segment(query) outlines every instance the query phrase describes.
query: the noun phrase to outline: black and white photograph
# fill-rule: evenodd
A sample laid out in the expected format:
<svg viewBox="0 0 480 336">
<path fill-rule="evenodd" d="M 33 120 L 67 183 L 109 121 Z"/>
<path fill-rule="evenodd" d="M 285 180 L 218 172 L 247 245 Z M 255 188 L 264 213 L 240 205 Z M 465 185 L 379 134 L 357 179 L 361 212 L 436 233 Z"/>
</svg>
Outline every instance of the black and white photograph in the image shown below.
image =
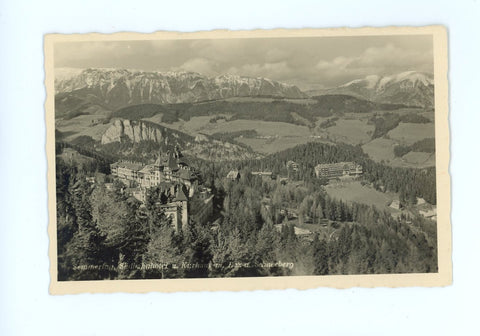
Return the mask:
<svg viewBox="0 0 480 336">
<path fill-rule="evenodd" d="M 0 0 L 1 69 L 0 84 L 0 174 L 2 178 L 0 198 L 0 336 L 61 335 L 230 335 L 442 336 L 478 334 L 479 270 L 478 179 L 475 172 L 480 163 L 477 146 L 480 121 L 478 90 L 480 49 L 479 0 L 383 2 L 379 0 L 208 1 L 100 0 L 63 1 Z"/>
<path fill-rule="evenodd" d="M 94 281 L 244 278 L 274 279 L 278 278 L 381 275 L 449 274 L 448 266 L 440 271 L 440 253 L 449 258 L 449 236 L 442 241 L 438 230 L 449 231 L 449 209 L 437 207 L 440 197 L 449 198 L 449 189 L 439 187 L 439 165 L 445 166 L 449 157 L 438 154 L 448 150 L 448 138 L 436 138 L 447 131 L 446 118 L 445 96 L 436 97 L 438 83 L 446 86 L 446 78 L 435 58 L 435 38 L 442 30 L 420 30 L 411 32 L 351 31 L 347 34 L 309 34 L 177 35 L 166 38 L 145 35 L 79 36 L 51 36 L 47 57 L 47 86 L 51 83 L 50 98 L 49 156 L 52 270 L 55 284 Z"/>
</svg>

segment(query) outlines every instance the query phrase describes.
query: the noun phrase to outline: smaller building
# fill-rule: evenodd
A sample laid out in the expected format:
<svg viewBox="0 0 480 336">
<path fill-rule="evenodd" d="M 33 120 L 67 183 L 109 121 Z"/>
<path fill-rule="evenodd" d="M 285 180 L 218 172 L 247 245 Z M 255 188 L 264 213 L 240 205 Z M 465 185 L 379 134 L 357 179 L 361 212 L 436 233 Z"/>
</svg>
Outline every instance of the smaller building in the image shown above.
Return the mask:
<svg viewBox="0 0 480 336">
<path fill-rule="evenodd" d="M 176 232 L 180 232 L 181 230 L 185 230 L 187 226 L 189 221 L 188 200 L 183 190 L 182 186 L 176 186 L 176 193 L 174 198 L 170 202 L 163 204 L 157 203 L 164 212 L 167 217 L 171 218 L 171 222 L 172 226 Z"/>
<path fill-rule="evenodd" d="M 286 163 L 286 165 L 287 169 L 291 170 L 295 172 L 297 172 L 299 169 L 299 165 L 295 162 L 291 160 Z"/>
<path fill-rule="evenodd" d="M 294 234 L 300 238 L 302 238 L 312 236 L 312 231 L 295 226 L 294 227 Z M 275 224 L 274 227 L 277 231 L 278 232 L 282 232 L 283 228 L 287 225 L 285 224 Z"/>
<path fill-rule="evenodd" d="M 312 232 L 310 230 L 301 228 L 296 226 L 294 228 L 294 232 L 296 236 L 307 236 L 312 234 Z"/>
<path fill-rule="evenodd" d="M 433 219 L 433 217 L 435 217 L 434 219 L 435 221 L 437 213 L 436 208 L 432 208 L 434 209 L 426 210 L 420 210 L 419 212 L 423 217 Z"/>
<path fill-rule="evenodd" d="M 161 209 L 163 210 L 166 217 L 171 219 L 171 224 L 173 228 L 176 232 L 180 232 L 181 228 L 182 228 L 181 221 L 181 215 L 179 207 L 176 204 L 170 203 L 166 204 L 161 205 Z"/>
<path fill-rule="evenodd" d="M 238 170 L 232 170 L 227 174 L 226 178 L 233 181 L 238 181 L 240 178 L 240 174 Z"/>
<path fill-rule="evenodd" d="M 327 227 L 329 223 L 329 220 L 325 218 L 321 218 L 320 221 L 319 220 L 321 226 L 323 227 Z"/>
<path fill-rule="evenodd" d="M 137 188 L 126 188 L 125 191 L 128 194 L 132 196 L 139 201 L 143 203 L 145 203 L 146 199 L 146 191 L 145 189 L 140 187 L 135 187 Z"/>
<path fill-rule="evenodd" d="M 417 197 L 417 203 L 415 204 L 419 205 L 422 205 L 426 203 L 425 199 Z"/>
<path fill-rule="evenodd" d="M 400 210 L 401 206 L 400 201 L 398 200 L 394 200 L 390 203 L 389 207 L 394 208 L 392 209 Z"/>
<path fill-rule="evenodd" d="M 274 173 L 270 171 L 259 171 L 255 172 L 251 172 L 251 175 L 254 176 L 259 176 L 264 180 L 274 180 L 277 178 L 276 174 L 272 174 Z"/>
</svg>

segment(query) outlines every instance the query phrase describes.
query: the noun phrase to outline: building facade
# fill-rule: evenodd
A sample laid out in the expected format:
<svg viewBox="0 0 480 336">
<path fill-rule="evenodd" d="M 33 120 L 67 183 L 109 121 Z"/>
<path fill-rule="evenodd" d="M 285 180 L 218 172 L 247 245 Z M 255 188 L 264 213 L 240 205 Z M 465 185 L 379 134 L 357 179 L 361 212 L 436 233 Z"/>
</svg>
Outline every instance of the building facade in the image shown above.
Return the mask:
<svg viewBox="0 0 480 336">
<path fill-rule="evenodd" d="M 331 179 L 329 178 L 351 177 L 355 177 L 360 176 L 363 172 L 362 166 L 357 164 L 353 162 L 341 162 L 337 163 L 323 164 L 318 164 L 315 168 L 315 173 L 317 178 L 326 178 Z"/>
<path fill-rule="evenodd" d="M 240 179 L 240 174 L 238 170 L 232 170 L 227 174 L 226 178 L 233 181 L 236 181 Z"/>
<path fill-rule="evenodd" d="M 199 188 L 198 181 L 198 177 L 194 169 L 190 167 L 185 159 L 178 149 L 174 149 L 165 153 L 161 153 L 155 163 L 146 165 L 136 162 L 122 161 L 111 164 L 111 173 L 127 185 L 126 192 L 130 194 L 143 203 L 145 203 L 148 188 L 159 187 L 162 191 L 164 201 L 158 202 L 158 204 L 167 217 L 171 218 L 173 228 L 178 232 L 185 229 L 189 223 L 189 211 L 191 199 L 201 197 L 202 201 L 199 209 L 195 209 L 195 220 L 205 221 L 212 215 L 212 202 L 213 196 L 207 188 Z"/>
</svg>

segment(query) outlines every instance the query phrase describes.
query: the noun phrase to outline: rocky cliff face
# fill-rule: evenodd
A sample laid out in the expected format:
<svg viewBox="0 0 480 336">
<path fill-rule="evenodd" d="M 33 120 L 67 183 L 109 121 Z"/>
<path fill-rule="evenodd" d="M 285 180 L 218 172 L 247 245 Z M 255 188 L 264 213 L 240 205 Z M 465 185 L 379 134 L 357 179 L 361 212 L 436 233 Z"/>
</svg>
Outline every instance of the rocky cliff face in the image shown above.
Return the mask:
<svg viewBox="0 0 480 336">
<path fill-rule="evenodd" d="M 152 123 L 144 121 L 134 121 L 123 119 L 116 119 L 104 133 L 101 139 L 101 144 L 106 145 L 110 143 L 119 142 L 139 143 L 143 141 L 151 141 L 168 146 L 178 146 L 184 154 L 198 157 L 203 159 L 212 161 L 233 160 L 258 158 L 259 154 L 237 144 L 216 140 L 204 135 L 197 135 L 197 137 L 193 137 L 187 134 Z M 132 148 L 126 146 L 123 154 L 131 154 Z M 150 150 L 148 146 L 142 148 L 147 152 Z"/>
<path fill-rule="evenodd" d="M 165 139 L 165 134 L 162 134 L 162 130 L 156 127 L 153 127 L 143 122 L 139 121 L 138 122 L 134 121 L 117 119 L 113 123 L 105 132 L 102 137 L 101 142 L 102 144 L 106 144 L 114 142 L 121 142 L 127 139 L 133 142 L 150 141 L 160 142 Z"/>
<path fill-rule="evenodd" d="M 89 97 L 90 101 L 103 104 L 107 107 L 113 109 L 129 105 L 149 103 L 185 103 L 242 96 L 276 96 L 290 98 L 303 98 L 307 96 L 295 86 L 289 85 L 264 78 L 254 78 L 226 75 L 211 78 L 192 72 L 170 72 L 166 73 L 103 69 L 87 69 L 80 72 L 71 72 L 59 71 L 55 81 L 55 89 L 57 94 L 73 93 L 82 98 Z"/>
</svg>

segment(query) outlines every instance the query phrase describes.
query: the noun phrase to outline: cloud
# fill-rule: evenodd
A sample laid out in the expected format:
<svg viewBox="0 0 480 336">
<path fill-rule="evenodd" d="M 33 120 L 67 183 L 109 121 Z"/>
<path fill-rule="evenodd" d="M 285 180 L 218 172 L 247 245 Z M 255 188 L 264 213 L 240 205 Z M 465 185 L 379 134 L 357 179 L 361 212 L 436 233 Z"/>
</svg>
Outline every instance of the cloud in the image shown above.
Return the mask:
<svg viewBox="0 0 480 336">
<path fill-rule="evenodd" d="M 194 72 L 197 72 L 209 76 L 218 75 L 218 64 L 214 61 L 209 59 L 203 58 L 194 58 L 188 60 L 177 68 L 179 70 Z"/>
<path fill-rule="evenodd" d="M 421 65 L 427 63 L 432 60 L 432 54 L 418 51 L 413 49 L 406 49 L 398 47 L 392 43 L 389 43 L 382 47 L 372 47 L 368 48 L 356 59 L 352 62 L 350 66 L 355 67 L 362 67 L 369 68 L 374 67 L 393 68 L 413 66 Z"/>
<path fill-rule="evenodd" d="M 321 71 L 328 71 L 332 69 L 341 70 L 339 69 L 344 69 L 352 62 L 352 58 L 342 57 L 344 56 L 340 56 L 335 58 L 331 61 L 328 61 L 320 60 L 315 67 L 317 69 Z"/>
<path fill-rule="evenodd" d="M 238 67 L 232 67 L 226 70 L 230 73 L 238 75 L 256 77 L 265 77 L 278 80 L 292 76 L 293 71 L 284 60 L 281 62 L 274 63 L 252 64 L 245 64 Z"/>
<path fill-rule="evenodd" d="M 432 52 L 419 51 L 412 49 L 401 48 L 392 43 L 389 43 L 382 46 L 366 48 L 364 51 L 357 55 L 348 57 L 342 56 L 338 56 L 330 60 L 319 60 L 314 68 L 318 77 L 324 78 L 327 81 L 333 80 L 346 82 L 352 79 L 363 77 L 369 75 L 381 75 L 392 74 L 409 70 L 429 72 L 433 72 L 433 57 Z"/>
<path fill-rule="evenodd" d="M 264 77 L 296 85 L 303 89 L 321 86 L 331 87 L 368 75 L 388 75 L 409 70 L 433 72 L 432 38 L 428 36 L 419 37 L 405 36 L 379 36 L 373 37 L 304 38 L 218 39 L 152 41 L 113 41 L 61 43 L 55 46 L 55 66 L 79 68 L 98 67 L 136 69 L 148 71 L 191 71 L 213 76 L 228 73 L 245 76 Z"/>
</svg>

